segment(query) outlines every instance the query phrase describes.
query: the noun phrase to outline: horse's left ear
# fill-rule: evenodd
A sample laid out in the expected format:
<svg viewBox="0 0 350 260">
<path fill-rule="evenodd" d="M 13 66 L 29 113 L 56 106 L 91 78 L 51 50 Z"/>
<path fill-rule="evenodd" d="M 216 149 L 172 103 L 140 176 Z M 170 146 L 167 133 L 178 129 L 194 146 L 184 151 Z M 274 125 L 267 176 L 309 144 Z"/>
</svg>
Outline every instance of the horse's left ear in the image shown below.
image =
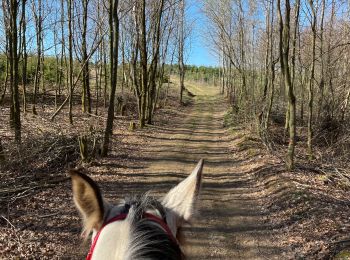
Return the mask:
<svg viewBox="0 0 350 260">
<path fill-rule="evenodd" d="M 89 177 L 77 169 L 70 169 L 69 172 L 69 176 L 71 177 L 72 183 L 73 196 L 76 206 L 82 215 L 84 222 L 84 234 L 85 232 L 89 233 L 92 229 L 96 230 L 100 228 L 103 223 L 104 211 L 103 201 L 101 193 L 99 188 L 95 182 Z"/>
<path fill-rule="evenodd" d="M 163 200 L 162 204 L 176 215 L 177 219 L 177 222 L 181 221 L 189 221 L 193 215 L 196 209 L 196 204 L 198 199 L 201 186 L 202 172 L 204 162 L 202 158 L 190 175 L 167 193 Z"/>
</svg>

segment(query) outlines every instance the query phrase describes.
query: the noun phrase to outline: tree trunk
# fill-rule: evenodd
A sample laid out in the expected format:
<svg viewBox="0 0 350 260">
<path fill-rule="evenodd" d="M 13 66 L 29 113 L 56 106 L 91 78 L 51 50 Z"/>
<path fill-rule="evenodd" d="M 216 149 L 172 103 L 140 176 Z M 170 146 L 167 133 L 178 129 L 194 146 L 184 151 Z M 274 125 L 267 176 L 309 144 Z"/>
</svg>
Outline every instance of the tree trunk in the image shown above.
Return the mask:
<svg viewBox="0 0 350 260">
<path fill-rule="evenodd" d="M 9 55 L 10 83 L 11 95 L 10 120 L 10 124 L 14 129 L 15 136 L 15 140 L 19 145 L 21 141 L 21 131 L 20 108 L 19 96 L 18 81 L 18 75 L 19 77 L 18 69 L 18 65 L 19 61 L 17 44 L 18 42 L 17 25 L 18 7 L 19 3 L 15 0 L 11 0 L 9 4 L 8 10 L 9 24 L 10 27 L 7 34 L 9 45 Z"/>
<path fill-rule="evenodd" d="M 68 38 L 69 58 L 69 70 L 68 74 L 69 86 L 69 120 L 70 124 L 73 124 L 73 117 L 72 113 L 73 103 L 73 27 L 72 22 L 73 10 L 73 5 L 72 0 L 67 0 L 68 12 Z"/>
<path fill-rule="evenodd" d="M 152 53 L 153 55 L 149 71 L 149 89 L 148 112 L 147 123 L 152 125 L 152 120 L 154 108 L 156 101 L 156 91 L 157 93 L 156 86 L 156 81 L 157 71 L 159 76 L 160 72 L 158 68 L 160 52 L 160 43 L 161 37 L 160 39 L 161 27 L 161 22 L 163 11 L 164 0 L 161 0 L 157 2 L 157 14 L 156 16 L 157 18 L 155 22 L 153 36 L 153 42 L 152 46 L 153 50 Z M 161 82 L 159 86 L 160 87 L 161 86 Z"/>
<path fill-rule="evenodd" d="M 271 25 L 270 20 L 270 15 L 271 3 L 268 3 L 268 7 L 266 11 L 266 31 L 267 43 L 265 53 L 264 69 L 263 84 L 262 82 L 263 88 L 263 94 L 261 100 L 261 110 L 259 113 L 258 120 L 259 120 L 258 124 L 259 132 L 260 132 L 264 129 L 266 129 L 267 124 L 264 123 L 268 122 L 264 120 L 265 113 L 266 115 L 267 113 L 267 108 L 266 104 L 267 94 L 269 83 L 269 63 L 271 59 L 269 61 L 270 49 L 270 44 L 272 44 L 270 36 Z"/>
<path fill-rule="evenodd" d="M 141 115 L 139 120 L 140 122 L 139 123 L 141 128 L 145 126 L 146 114 L 146 106 L 148 91 L 148 76 L 147 59 L 148 55 L 147 52 L 146 31 L 146 24 L 145 9 L 146 5 L 145 0 L 141 0 L 140 13 L 140 51 L 141 75 Z"/>
<path fill-rule="evenodd" d="M 110 51 L 110 78 L 111 90 L 108 111 L 106 126 L 104 136 L 104 138 L 101 155 L 103 156 L 107 156 L 109 148 L 109 140 L 111 135 L 113 131 L 114 109 L 114 105 L 115 95 L 117 83 L 118 55 L 119 31 L 118 3 L 118 0 L 110 0 L 109 9 L 109 27 Z"/>
<path fill-rule="evenodd" d="M 295 139 L 295 128 L 296 130 L 295 121 L 295 103 L 296 99 L 294 93 L 290 72 L 289 65 L 289 52 L 290 30 L 290 4 L 289 0 L 285 0 L 285 9 L 284 22 L 282 17 L 281 6 L 280 0 L 277 0 L 279 22 L 280 48 L 280 58 L 281 68 L 284 79 L 288 92 L 288 98 L 289 106 L 288 104 L 289 114 L 289 142 L 287 154 L 287 168 L 290 170 L 294 169 L 294 161 Z"/>
<path fill-rule="evenodd" d="M 32 12 L 34 17 L 36 34 L 37 56 L 37 60 L 35 73 L 34 80 L 34 88 L 33 99 L 32 112 L 35 116 L 37 114 L 36 107 L 36 103 L 39 85 L 40 83 L 40 79 L 43 74 L 43 71 L 41 71 L 42 65 L 41 67 L 42 57 L 42 1 L 38 0 L 36 8 L 35 4 L 36 3 L 32 0 Z"/>
<path fill-rule="evenodd" d="M 103 58 L 103 62 L 104 80 L 104 92 L 103 96 L 104 100 L 104 107 L 107 107 L 107 96 L 108 78 L 107 61 L 107 49 L 104 41 L 102 41 Z"/>
<path fill-rule="evenodd" d="M 185 39 L 184 30 L 184 22 L 185 15 L 184 17 L 185 7 L 185 0 L 180 0 L 180 12 L 178 34 L 179 34 L 178 41 L 178 53 L 179 61 L 178 59 L 179 70 L 180 90 L 180 98 L 179 100 L 180 104 L 183 104 L 183 92 L 185 87 L 184 84 L 185 75 L 184 56 L 184 43 Z"/>
<path fill-rule="evenodd" d="M 322 110 L 324 95 L 324 87 L 325 83 L 324 70 L 324 57 L 323 59 L 324 51 L 324 18 L 326 6 L 326 1 L 324 0 L 322 0 L 322 10 L 320 28 L 320 49 L 321 69 L 321 77 L 319 87 L 319 95 L 318 104 L 317 121 L 319 121 Z"/>
<path fill-rule="evenodd" d="M 5 98 L 8 83 L 9 73 L 9 38 L 7 35 L 6 39 L 5 52 L 7 56 L 6 61 L 5 79 L 4 80 L 2 93 L 0 99 L 0 105 L 2 104 Z M 5 33 L 8 34 L 8 32 Z"/>
<path fill-rule="evenodd" d="M 272 111 L 272 107 L 274 98 L 274 90 L 275 72 L 275 68 L 274 53 L 273 49 L 274 45 L 273 39 L 274 23 L 274 1 L 272 1 L 271 4 L 271 17 L 269 21 L 270 25 L 269 35 L 268 35 L 270 43 L 269 46 L 269 59 L 270 57 L 269 66 L 269 74 L 270 76 L 269 81 L 270 95 L 269 102 L 265 119 L 264 128 L 268 129 L 271 111 Z"/>
<path fill-rule="evenodd" d="M 315 67 L 316 45 L 316 36 L 317 38 L 316 29 L 316 23 L 317 21 L 316 12 L 315 8 L 313 4 L 313 0 L 309 0 L 309 4 L 312 12 L 312 19 L 311 26 L 313 34 L 312 41 L 312 57 L 309 82 L 308 87 L 308 125 L 307 144 L 307 148 L 309 159 L 310 160 L 311 160 L 313 156 L 312 146 L 313 128 L 312 130 L 313 108 L 313 95 L 314 75 Z"/>
<path fill-rule="evenodd" d="M 61 0 L 61 50 L 60 61 L 60 65 L 58 89 L 58 95 L 62 95 L 61 94 L 62 83 L 64 82 L 64 71 L 63 69 L 64 61 L 66 61 L 65 48 L 65 42 L 64 25 L 65 17 L 64 4 L 64 0 Z M 65 63 L 66 65 L 66 62 Z"/>
<path fill-rule="evenodd" d="M 96 77 L 96 98 L 95 115 L 98 115 L 98 111 L 100 98 L 102 85 L 102 71 L 103 65 L 102 67 L 103 51 L 103 44 L 102 42 L 98 48 L 98 55 L 97 53 L 98 59 L 98 63 Z M 100 7 L 100 3 L 98 0 L 97 7 L 97 20 L 99 21 L 101 20 Z M 99 26 L 98 32 L 103 43 L 103 41 L 102 28 L 100 27 Z"/>
<path fill-rule="evenodd" d="M 82 64 L 86 64 L 84 65 L 82 79 L 83 77 L 82 94 L 82 109 L 83 113 L 87 112 L 91 115 L 91 96 L 90 89 L 89 70 L 89 66 L 87 48 L 87 41 L 86 37 L 87 31 L 87 17 L 89 0 L 83 0 L 83 16 L 82 37 Z"/>
<path fill-rule="evenodd" d="M 23 97 L 23 111 L 25 114 L 27 109 L 26 94 L 27 74 L 27 54 L 26 35 L 26 0 L 22 0 L 22 16 L 21 20 L 22 34 L 22 77 Z"/>
</svg>

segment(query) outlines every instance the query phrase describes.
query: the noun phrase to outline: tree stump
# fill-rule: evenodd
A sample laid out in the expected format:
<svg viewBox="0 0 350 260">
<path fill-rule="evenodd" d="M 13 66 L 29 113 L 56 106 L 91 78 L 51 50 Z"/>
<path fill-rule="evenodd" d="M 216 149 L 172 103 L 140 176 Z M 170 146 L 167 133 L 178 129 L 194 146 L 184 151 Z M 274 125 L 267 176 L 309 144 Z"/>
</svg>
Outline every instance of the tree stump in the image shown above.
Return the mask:
<svg viewBox="0 0 350 260">
<path fill-rule="evenodd" d="M 132 131 L 134 131 L 136 127 L 136 126 L 135 122 L 130 122 L 129 130 Z"/>
<path fill-rule="evenodd" d="M 123 98 L 122 96 L 118 96 L 116 99 L 116 113 L 118 114 L 122 114 L 123 102 L 124 104 L 123 99 Z"/>
<path fill-rule="evenodd" d="M 85 136 L 79 136 L 78 139 L 80 152 L 80 156 L 82 161 L 86 161 L 88 158 L 88 138 Z"/>
<path fill-rule="evenodd" d="M 124 116 L 126 111 L 126 105 L 124 104 L 122 104 L 121 109 L 121 115 Z"/>
</svg>

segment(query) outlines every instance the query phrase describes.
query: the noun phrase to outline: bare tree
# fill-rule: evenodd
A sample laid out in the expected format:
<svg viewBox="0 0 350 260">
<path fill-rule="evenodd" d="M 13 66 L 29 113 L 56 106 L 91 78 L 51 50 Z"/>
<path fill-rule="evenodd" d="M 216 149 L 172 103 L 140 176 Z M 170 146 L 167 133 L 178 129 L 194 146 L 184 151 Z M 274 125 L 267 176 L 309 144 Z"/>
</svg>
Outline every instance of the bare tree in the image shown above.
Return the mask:
<svg viewBox="0 0 350 260">
<path fill-rule="evenodd" d="M 295 104 L 296 100 L 292 83 L 291 78 L 289 64 L 289 52 L 290 30 L 290 4 L 289 0 L 285 0 L 285 8 L 284 19 L 282 16 L 281 5 L 281 1 L 277 0 L 278 12 L 279 22 L 280 48 L 279 46 L 280 54 L 280 60 L 283 77 L 284 77 L 284 81 L 288 91 L 288 95 L 289 125 L 289 142 L 287 156 L 287 166 L 290 170 L 294 168 L 294 161 L 295 139 L 295 135 L 296 129 L 295 122 L 296 108 Z"/>
<path fill-rule="evenodd" d="M 152 125 L 152 120 L 154 108 L 156 100 L 157 86 L 156 78 L 159 71 L 160 48 L 161 40 L 161 29 L 162 25 L 161 23 L 163 11 L 164 4 L 164 0 L 159 0 L 161 1 L 154 5 L 155 11 L 155 18 L 153 22 L 154 23 L 153 27 L 154 27 L 153 31 L 152 42 L 152 54 L 150 66 L 148 73 L 149 75 L 149 79 L 148 86 L 149 90 L 147 104 L 147 112 L 148 110 L 147 123 Z"/>
<path fill-rule="evenodd" d="M 43 33 L 43 29 L 42 25 L 43 21 L 42 10 L 42 1 L 40 0 L 36 1 L 32 0 L 31 5 L 32 3 L 32 14 L 34 18 L 35 23 L 36 39 L 37 54 L 36 59 L 37 59 L 36 66 L 34 82 L 34 89 L 33 98 L 32 113 L 36 115 L 37 114 L 36 107 L 37 98 L 38 90 L 40 82 L 40 78 L 42 78 L 43 73 L 41 64 L 42 62 L 42 49 Z"/>
<path fill-rule="evenodd" d="M 3 12 L 6 28 L 6 40 L 8 44 L 8 49 L 7 58 L 9 61 L 9 69 L 10 79 L 9 79 L 11 94 L 10 121 L 10 125 L 14 130 L 15 137 L 15 141 L 19 144 L 21 141 L 21 124 L 20 111 L 19 90 L 18 86 L 19 66 L 18 39 L 18 32 L 17 34 L 18 27 L 17 23 L 18 17 L 19 2 L 16 0 L 3 0 L 2 3 Z"/>
<path fill-rule="evenodd" d="M 114 105 L 115 95 L 117 84 L 118 57 L 119 37 L 119 23 L 118 8 L 119 0 L 109 0 L 109 7 L 108 11 L 109 15 L 109 37 L 110 53 L 109 57 L 110 65 L 110 84 L 111 90 L 109 102 L 108 112 L 105 131 L 104 135 L 104 139 L 102 149 L 102 156 L 107 156 L 109 148 L 109 140 L 111 136 L 113 131 L 114 109 Z"/>
<path fill-rule="evenodd" d="M 72 125 L 73 123 L 73 118 L 72 114 L 73 104 L 73 26 L 72 22 L 73 18 L 73 5 L 72 0 L 67 0 L 68 24 L 68 48 L 69 62 L 68 71 L 69 91 L 69 121 Z"/>
<path fill-rule="evenodd" d="M 179 13 L 180 13 L 179 17 L 178 38 L 178 65 L 180 81 L 180 104 L 184 103 L 183 102 L 183 92 L 184 88 L 185 72 L 184 60 L 185 34 L 184 32 L 185 28 L 184 22 L 185 16 L 185 0 L 180 0 L 180 4 Z"/>
<path fill-rule="evenodd" d="M 313 155 L 312 148 L 312 141 L 313 133 L 312 129 L 313 109 L 313 87 L 314 77 L 315 67 L 316 45 L 316 39 L 317 35 L 316 28 L 317 19 L 316 15 L 316 10 L 312 0 L 309 0 L 309 4 L 311 9 L 312 15 L 311 23 L 312 35 L 312 51 L 311 62 L 310 77 L 308 87 L 308 132 L 307 136 L 308 138 L 307 142 L 308 150 L 308 154 L 311 161 Z"/>
<path fill-rule="evenodd" d="M 275 60 L 274 49 L 274 40 L 273 36 L 274 28 L 274 1 L 272 0 L 271 3 L 270 10 L 271 12 L 269 24 L 270 24 L 269 35 L 268 34 L 269 42 L 269 76 L 268 85 L 270 89 L 270 96 L 265 119 L 264 128 L 267 129 L 269 124 L 270 116 L 272 109 L 273 102 L 274 98 L 274 94 L 275 74 L 275 65 L 277 62 L 277 60 Z"/>
<path fill-rule="evenodd" d="M 23 98 L 23 112 L 26 113 L 27 108 L 26 95 L 27 75 L 28 54 L 27 53 L 26 30 L 27 26 L 26 17 L 26 0 L 22 0 L 22 5 L 21 22 L 20 20 L 21 28 L 21 37 L 22 35 L 21 41 L 21 45 L 20 45 L 22 53 L 22 78 Z"/>
<path fill-rule="evenodd" d="M 82 4 L 83 8 L 83 12 L 82 14 L 83 18 L 82 27 L 82 42 L 81 46 L 82 50 L 82 64 L 85 64 L 83 70 L 82 81 L 83 79 L 82 92 L 82 111 L 85 112 L 91 113 L 91 98 L 89 69 L 89 65 L 87 47 L 87 36 L 88 8 L 89 0 L 83 0 Z M 87 100 L 87 105 L 86 103 Z"/>
</svg>

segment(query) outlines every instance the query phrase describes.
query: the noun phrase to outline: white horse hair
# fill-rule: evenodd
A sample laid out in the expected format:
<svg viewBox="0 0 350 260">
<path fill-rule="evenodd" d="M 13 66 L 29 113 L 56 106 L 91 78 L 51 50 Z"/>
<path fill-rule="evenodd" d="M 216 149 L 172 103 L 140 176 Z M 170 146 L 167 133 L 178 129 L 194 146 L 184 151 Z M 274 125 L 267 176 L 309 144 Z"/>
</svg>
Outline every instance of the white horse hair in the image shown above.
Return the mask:
<svg viewBox="0 0 350 260">
<path fill-rule="evenodd" d="M 92 250 L 87 259 L 121 260 L 130 259 L 136 260 L 143 259 L 184 259 L 184 255 L 181 250 L 180 245 L 182 241 L 179 240 L 180 235 L 179 231 L 183 224 L 190 221 L 194 215 L 201 185 L 201 180 L 203 165 L 203 160 L 200 160 L 197 166 L 189 176 L 168 192 L 161 202 L 146 194 L 125 199 L 117 205 L 113 205 L 107 202 L 103 199 L 99 188 L 96 183 L 79 169 L 73 169 L 68 172 L 71 177 L 74 201 L 83 218 L 83 233 L 86 238 L 89 233 L 93 232 L 92 239 L 93 243 Z M 119 216 L 123 217 L 116 221 L 112 221 Z"/>
</svg>

